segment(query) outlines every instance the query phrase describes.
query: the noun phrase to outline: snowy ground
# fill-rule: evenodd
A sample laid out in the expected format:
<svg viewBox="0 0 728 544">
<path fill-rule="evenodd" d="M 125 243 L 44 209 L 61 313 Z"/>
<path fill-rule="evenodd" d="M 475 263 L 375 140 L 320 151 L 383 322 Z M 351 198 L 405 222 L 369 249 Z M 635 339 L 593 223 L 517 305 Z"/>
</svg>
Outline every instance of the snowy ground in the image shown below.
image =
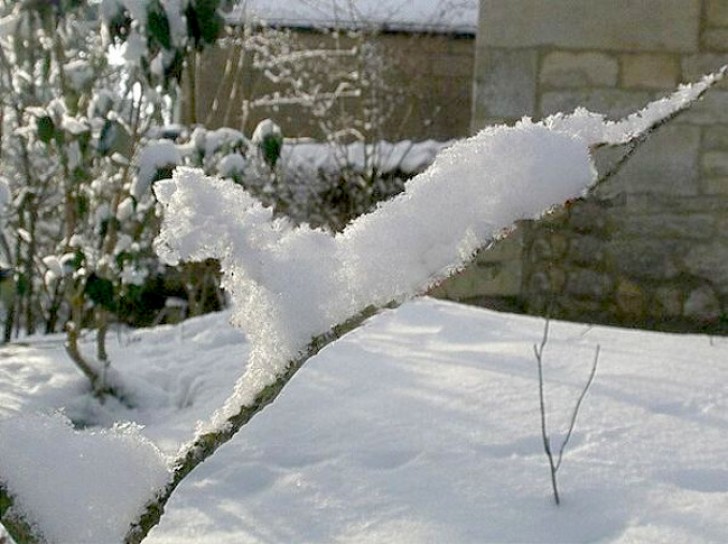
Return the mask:
<svg viewBox="0 0 728 544">
<path fill-rule="evenodd" d="M 596 379 L 586 399 L 559 475 L 563 504 L 558 509 L 552 502 L 548 469 L 541 445 L 536 365 L 532 349 L 543 333 L 543 320 L 481 310 L 423 298 L 372 319 L 365 326 L 326 349 L 301 370 L 278 400 L 181 484 L 148 542 L 155 544 L 213 543 L 440 542 L 726 542 L 728 533 L 728 339 L 660 334 L 554 322 L 544 356 L 549 420 L 557 446 L 599 344 L 601 353 Z M 108 424 L 119 417 L 146 425 L 142 432 L 170 456 L 192 435 L 197 419 L 205 419 L 228 395 L 246 357 L 244 336 L 227 326 L 225 313 L 153 330 L 120 333 L 112 343 L 113 364 L 137 390 L 135 411 L 112 405 L 100 408 L 83 393 L 83 382 L 63 355 L 60 336 L 0 348 L 0 420 L 35 411 L 63 409 L 71 419 Z"/>
</svg>

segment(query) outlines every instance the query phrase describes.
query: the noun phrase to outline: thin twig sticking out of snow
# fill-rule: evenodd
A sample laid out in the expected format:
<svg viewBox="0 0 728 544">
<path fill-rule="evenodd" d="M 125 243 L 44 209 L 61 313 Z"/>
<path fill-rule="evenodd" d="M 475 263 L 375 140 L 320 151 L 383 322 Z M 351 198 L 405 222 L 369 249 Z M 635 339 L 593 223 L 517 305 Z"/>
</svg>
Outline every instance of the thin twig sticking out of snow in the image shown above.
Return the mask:
<svg viewBox="0 0 728 544">
<path fill-rule="evenodd" d="M 540 344 L 534 344 L 533 348 L 538 370 L 538 384 L 540 408 L 541 431 L 544 450 L 548 460 L 553 494 L 556 505 L 560 505 L 560 497 L 558 489 L 557 473 L 562 463 L 564 453 L 572 435 L 581 406 L 586 395 L 594 380 L 596 373 L 600 351 L 600 345 L 596 346 L 595 354 L 588 380 L 583 388 L 572 412 L 567 433 L 560 446 L 556 461 L 554 457 L 548 432 L 544 390 L 543 367 L 543 353 L 548 341 L 550 325 L 550 319 L 546 318 L 543 336 Z"/>
</svg>

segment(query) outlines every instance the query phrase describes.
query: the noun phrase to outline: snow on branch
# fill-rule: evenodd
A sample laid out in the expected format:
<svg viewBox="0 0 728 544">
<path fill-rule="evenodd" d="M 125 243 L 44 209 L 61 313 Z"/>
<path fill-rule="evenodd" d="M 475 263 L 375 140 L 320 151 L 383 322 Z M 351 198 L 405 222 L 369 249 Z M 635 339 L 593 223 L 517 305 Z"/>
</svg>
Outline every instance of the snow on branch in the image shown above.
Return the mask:
<svg viewBox="0 0 728 544">
<path fill-rule="evenodd" d="M 212 429 L 221 424 L 272 382 L 313 338 L 371 306 L 380 307 L 392 301 L 399 302 L 423 292 L 467 264 L 476 253 L 517 220 L 537 217 L 547 209 L 583 194 L 597 179 L 589 150 L 602 145 L 614 145 L 635 140 L 698 99 L 726 73 L 724 69 L 691 86 L 681 86 L 672 96 L 659 100 L 617 123 L 581 109 L 570 115 L 559 114 L 536 124 L 526 117 L 513 127 L 493 126 L 442 151 L 428 170 L 412 179 L 402 194 L 380 205 L 374 212 L 357 218 L 338 235 L 272 218 L 272 212 L 235 183 L 207 177 L 195 169 L 178 169 L 172 179 L 156 184 L 156 195 L 164 210 L 164 220 L 157 244 L 158 254 L 170 264 L 182 260 L 221 259 L 225 287 L 233 297 L 235 324 L 245 330 L 252 345 L 251 359 L 233 397 L 212 423 Z"/>
<path fill-rule="evenodd" d="M 207 177 L 197 170 L 179 169 L 172 180 L 157 184 L 156 195 L 165 209 L 163 227 L 157 242 L 158 254 L 168 262 L 220 258 L 225 286 L 234 300 L 234 323 L 245 330 L 253 347 L 250 363 L 229 410 L 221 412 L 215 426 L 229 417 L 239 405 L 249 403 L 256 391 L 272 383 L 287 364 L 314 338 L 370 306 L 380 307 L 392 301 L 402 301 L 424 291 L 465 265 L 478 249 L 518 219 L 536 217 L 545 209 L 581 194 L 596 178 L 588 148 L 575 136 L 524 120 L 515 127 L 492 127 L 443 151 L 427 171 L 411 180 L 402 195 L 380 205 L 375 211 L 357 219 L 338 235 L 304 226 L 295 228 L 285 220 L 272 219 L 272 213 L 235 183 Z"/>
<path fill-rule="evenodd" d="M 726 74 L 725 68 L 692 86 L 687 86 L 616 124 L 581 109 L 570 115 L 558 115 L 537 124 L 526 118 L 513 127 L 491 127 L 442 151 L 428 170 L 412 179 L 401 194 L 351 223 L 343 232 L 335 235 L 278 219 L 239 186 L 203 175 L 197 170 L 179 169 L 171 180 L 157 184 L 156 193 L 165 213 L 157 248 L 161 257 L 171 263 L 212 257 L 220 259 L 226 288 L 233 297 L 235 324 L 244 328 L 252 345 L 248 366 L 228 401 L 198 433 L 177 460 L 171 481 L 159 491 L 127 535 L 126 544 L 138 544 L 160 520 L 167 502 L 180 482 L 275 398 L 306 361 L 369 315 L 420 293 L 467 264 L 478 249 L 486 246 L 519 218 L 536 217 L 553 206 L 580 195 L 599 182 L 590 153 L 595 147 L 643 140 L 644 136 L 694 103 Z"/>
</svg>

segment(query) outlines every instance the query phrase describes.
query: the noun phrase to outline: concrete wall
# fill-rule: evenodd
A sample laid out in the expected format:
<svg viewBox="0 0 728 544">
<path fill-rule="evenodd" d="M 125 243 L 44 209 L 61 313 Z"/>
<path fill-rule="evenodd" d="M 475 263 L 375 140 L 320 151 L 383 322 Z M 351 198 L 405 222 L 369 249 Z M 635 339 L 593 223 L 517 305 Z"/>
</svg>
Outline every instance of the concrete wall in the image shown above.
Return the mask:
<svg viewBox="0 0 728 544">
<path fill-rule="evenodd" d="M 440 287 L 440 296 L 582 320 L 661 327 L 720 327 L 728 314 L 728 85 L 722 83 L 690 111 L 656 133 L 616 178 L 594 196 L 540 222 L 523 222 L 495 254 L 483 254 L 474 267 L 455 280 Z M 582 106 L 617 118 L 642 107 L 645 103 L 728 62 L 728 1 L 718 0 L 481 0 L 481 26 L 477 42 L 473 129 L 497 122 L 512 122 L 525 115 L 536 118 Z M 597 157 L 602 169 L 616 158 L 614 151 Z"/>
<path fill-rule="evenodd" d="M 434 139 L 443 141 L 468 135 L 471 123 L 472 83 L 475 49 L 475 37 L 467 34 L 431 34 L 398 32 L 377 34 L 367 38 L 385 61 L 384 79 L 392 91 L 381 96 L 382 106 L 397 105 L 388 122 L 383 126 L 371 127 L 371 138 L 395 141 L 403 139 L 419 140 Z M 267 117 L 274 119 L 282 127 L 285 136 L 325 138 L 316 119 L 294 106 L 257 109 L 244 121 L 241 116 L 239 100 L 233 100 L 231 113 L 225 120 L 233 85 L 232 79 L 236 79 L 237 96 L 252 97 L 275 91 L 276 87 L 262 77 L 260 71 L 251 68 L 251 61 L 247 58 L 237 77 L 224 78 L 227 63 L 238 66 L 239 52 L 218 48 L 205 53 L 196 65 L 197 92 L 196 118 L 211 128 L 230 126 L 250 134 L 259 121 Z M 348 48 L 361 45 L 361 38 L 349 39 L 344 35 L 338 35 L 335 40 L 330 34 L 309 30 L 294 31 L 293 41 L 301 48 Z M 350 100 L 341 102 L 348 113 L 360 117 L 362 104 Z M 207 118 L 216 96 L 222 97 L 218 113 Z M 182 109 L 186 120 L 190 120 L 189 103 L 186 99 Z M 357 67 L 346 64 L 335 68 L 350 72 Z M 312 65 L 308 75 L 315 73 L 317 67 Z"/>
</svg>

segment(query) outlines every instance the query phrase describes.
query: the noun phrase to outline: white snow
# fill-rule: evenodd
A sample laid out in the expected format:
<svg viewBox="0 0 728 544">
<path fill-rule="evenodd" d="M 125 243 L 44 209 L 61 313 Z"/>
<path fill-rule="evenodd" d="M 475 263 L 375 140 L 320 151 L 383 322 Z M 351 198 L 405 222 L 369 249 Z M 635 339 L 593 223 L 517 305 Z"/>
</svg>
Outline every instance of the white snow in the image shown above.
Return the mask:
<svg viewBox="0 0 728 544">
<path fill-rule="evenodd" d="M 454 143 L 453 141 L 443 142 L 432 140 L 418 142 L 403 140 L 396 142 L 380 141 L 373 144 L 358 142 L 340 146 L 317 142 L 297 141 L 286 141 L 282 149 L 280 161 L 287 171 L 295 172 L 301 170 L 314 175 L 318 172 L 329 173 L 339 173 L 343 165 L 357 172 L 367 173 L 367 169 L 373 169 L 383 175 L 400 172 L 406 174 L 415 174 L 421 172 L 432 163 L 437 154 Z"/>
<path fill-rule="evenodd" d="M 478 18 L 478 0 L 241 0 L 229 17 L 229 21 L 239 21 L 262 20 L 269 24 L 299 26 L 333 26 L 338 28 L 381 27 L 394 30 L 411 30 L 476 33 Z"/>
<path fill-rule="evenodd" d="M 723 79 L 728 69 L 728 64 L 713 73 L 708 74 L 695 83 L 680 85 L 677 90 L 668 96 L 650 103 L 643 109 L 630 115 L 619 121 L 609 121 L 601 114 L 595 114 L 583 108 L 577 108 L 573 114 L 566 115 L 562 113 L 556 114 L 544 120 L 544 124 L 554 130 L 567 132 L 578 136 L 584 140 L 587 145 L 617 145 L 625 143 L 637 135 L 643 132 L 657 121 L 666 118 L 674 111 L 693 102 L 714 83 Z"/>
<path fill-rule="evenodd" d="M 158 170 L 165 167 L 173 167 L 177 165 L 181 162 L 181 156 L 179 151 L 173 142 L 165 140 L 162 140 L 149 143 L 143 147 L 139 155 L 137 176 L 133 182 L 130 191 L 130 195 L 138 201 L 151 185 Z"/>
<path fill-rule="evenodd" d="M 728 388 L 728 340 L 721 337 L 664 334 L 554 322 L 544 356 L 549 419 L 555 443 L 564 434 L 572 407 L 586 378 L 596 345 L 602 345 L 596 380 L 586 398 L 559 475 L 563 503 L 558 509 L 552 502 L 547 464 L 540 441 L 536 365 L 531 346 L 541 338 L 543 321 L 422 298 L 381 315 L 320 353 L 301 370 L 278 400 L 187 479 L 172 497 L 161 523 L 146 540 L 151 544 L 258 544 L 276 542 L 409 543 L 562 542 L 649 542 L 694 543 L 722 542 L 728 531 Z M 229 315 L 224 312 L 169 327 L 110 336 L 113 363 L 139 393 L 136 410 L 96 405 L 84 391 L 83 380 L 65 359 L 60 337 L 29 339 L 28 344 L 0 347 L 0 419 L 6 429 L 11 417 L 68 406 L 68 416 L 133 421 L 146 425 L 139 432 L 170 455 L 194 433 L 195 420 L 204 419 L 228 394 L 247 352 L 243 337 L 226 323 Z M 84 484 L 71 460 L 56 455 L 56 464 L 34 482 L 43 489 L 61 477 L 76 483 L 66 487 L 62 501 L 83 505 Z M 110 479 L 122 472 L 110 464 L 95 480 L 111 509 L 118 507 Z M 0 440 L 1 459 L 21 462 L 27 451 L 13 440 Z M 73 432 L 54 422 L 49 426 L 54 436 Z M 84 449 L 85 461 L 93 463 L 93 455 Z"/>
<path fill-rule="evenodd" d="M 258 145 L 262 144 L 267 137 L 282 137 L 282 133 L 280 127 L 270 119 L 263 119 L 256 127 L 251 138 L 251 143 Z"/>
<path fill-rule="evenodd" d="M 217 170 L 220 176 L 227 177 L 233 177 L 237 175 L 241 175 L 245 170 L 246 162 L 242 155 L 237 153 L 233 153 L 225 156 L 220 160 L 217 166 Z"/>
<path fill-rule="evenodd" d="M 0 420 L 0 471 L 10 492 L 17 498 L 15 506 L 33 523 L 38 526 L 48 541 L 60 543 L 92 543 L 121 541 L 149 498 L 170 479 L 170 475 L 165 458 L 155 446 L 141 435 L 138 428 L 130 424 L 99 431 L 75 431 L 67 418 L 60 414 L 49 416 L 30 414 Z"/>
</svg>

